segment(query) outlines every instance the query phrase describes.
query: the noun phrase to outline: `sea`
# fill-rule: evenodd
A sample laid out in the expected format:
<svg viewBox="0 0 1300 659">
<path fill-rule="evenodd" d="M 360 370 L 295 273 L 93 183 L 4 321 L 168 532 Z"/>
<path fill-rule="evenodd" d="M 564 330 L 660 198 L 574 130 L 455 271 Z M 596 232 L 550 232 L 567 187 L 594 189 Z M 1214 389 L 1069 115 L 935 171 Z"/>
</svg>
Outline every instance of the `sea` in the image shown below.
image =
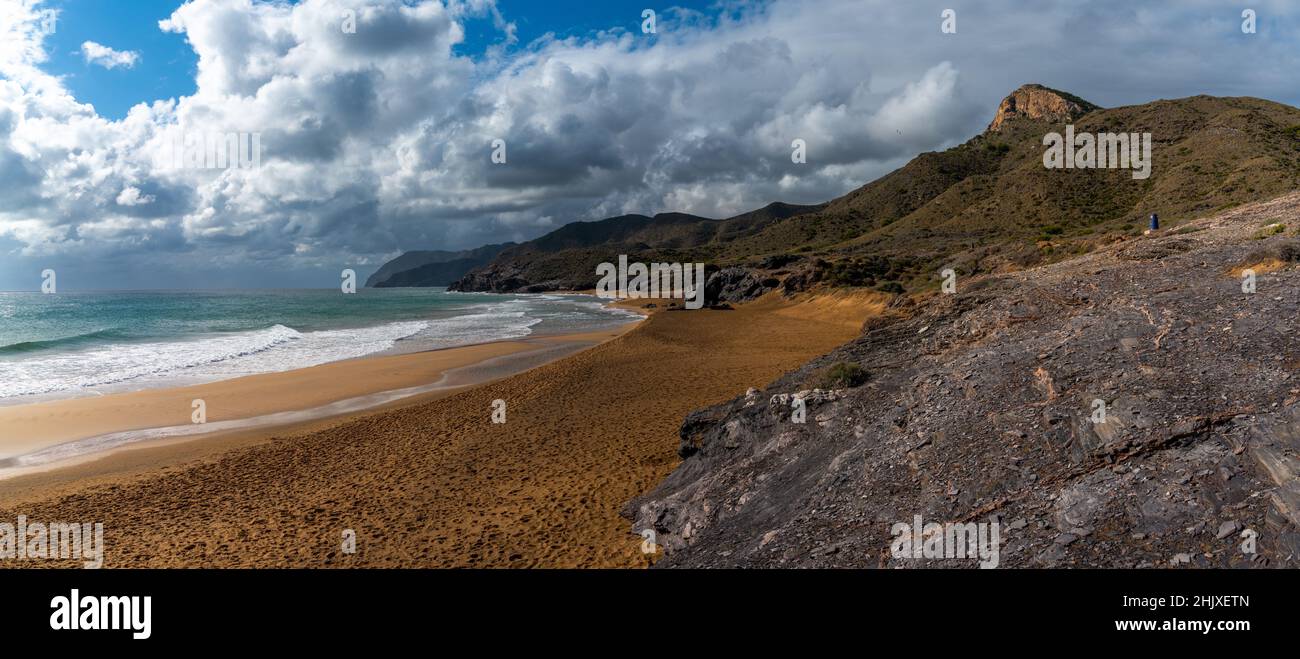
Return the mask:
<svg viewBox="0 0 1300 659">
<path fill-rule="evenodd" d="M 548 334 L 594 331 L 618 326 L 641 318 L 639 314 L 610 306 L 593 296 L 550 294 L 510 295 L 450 292 L 442 288 L 364 288 L 347 295 L 336 289 L 147 291 L 0 292 L 0 405 L 202 383 L 261 373 L 284 371 L 372 355 L 415 352 Z"/>
</svg>

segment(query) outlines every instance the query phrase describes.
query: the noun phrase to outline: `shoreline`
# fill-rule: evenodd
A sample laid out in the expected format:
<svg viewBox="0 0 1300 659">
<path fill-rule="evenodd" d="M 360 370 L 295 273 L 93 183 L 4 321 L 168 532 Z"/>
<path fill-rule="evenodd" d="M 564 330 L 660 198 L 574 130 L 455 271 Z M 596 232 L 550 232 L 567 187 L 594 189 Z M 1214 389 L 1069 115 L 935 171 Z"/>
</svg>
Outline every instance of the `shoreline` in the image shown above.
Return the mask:
<svg viewBox="0 0 1300 659">
<path fill-rule="evenodd" d="M 677 466 L 678 430 L 687 413 L 740 395 L 857 336 L 865 318 L 883 310 L 882 295 L 860 292 L 787 299 L 775 295 L 728 310 L 658 311 L 608 340 L 524 371 L 453 391 L 431 392 L 362 412 L 281 429 L 240 431 L 188 441 L 135 445 L 83 463 L 0 480 L 0 516 L 103 522 L 106 567 L 642 567 L 652 560 L 640 551 L 642 539 L 619 514 L 626 502 L 656 485 Z M 508 423 L 496 424 L 491 418 L 494 400 L 508 401 Z M 355 533 L 356 553 L 344 554 L 338 540 L 345 531 Z M 74 567 L 61 561 L 48 561 L 47 567 Z M 639 307 L 655 300 L 630 300 Z"/>
<path fill-rule="evenodd" d="M 254 435 L 288 431 L 317 422 L 362 414 L 417 400 L 431 400 L 533 368 L 618 336 L 644 320 L 639 318 L 610 329 L 585 332 L 545 334 L 406 353 L 380 353 L 285 371 L 262 373 L 186 386 L 152 388 L 92 396 L 83 396 L 0 407 L 0 435 L 22 438 L 0 440 L 0 482 L 25 475 L 85 463 L 122 450 L 170 443 L 200 441 L 219 436 Z M 207 422 L 194 424 L 192 401 L 204 400 Z"/>
</svg>

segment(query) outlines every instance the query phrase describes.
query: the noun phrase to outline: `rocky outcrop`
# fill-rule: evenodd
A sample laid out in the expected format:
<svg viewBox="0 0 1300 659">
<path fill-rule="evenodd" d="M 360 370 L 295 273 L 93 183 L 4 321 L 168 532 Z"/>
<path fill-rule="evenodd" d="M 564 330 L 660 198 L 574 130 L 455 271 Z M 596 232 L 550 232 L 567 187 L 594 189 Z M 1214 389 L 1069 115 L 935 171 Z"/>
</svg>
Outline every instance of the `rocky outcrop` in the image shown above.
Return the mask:
<svg viewBox="0 0 1300 659">
<path fill-rule="evenodd" d="M 1008 120 L 1021 117 L 1058 123 L 1071 121 L 1100 107 L 1076 96 L 1048 88 L 1038 84 L 1026 84 L 1017 89 L 1002 100 L 987 131 L 999 131 Z"/>
<path fill-rule="evenodd" d="M 494 264 L 489 267 L 480 268 L 469 272 L 449 285 L 449 290 L 454 291 L 507 293 L 520 292 L 531 284 L 523 278 L 521 269 L 511 264 Z"/>
<path fill-rule="evenodd" d="M 711 305 L 726 302 L 746 302 L 757 298 L 780 284 L 779 280 L 766 278 L 754 271 L 741 267 L 727 267 L 714 272 L 708 276 L 705 286 L 705 302 Z"/>
<path fill-rule="evenodd" d="M 999 523 L 1001 567 L 1300 567 L 1300 353 L 1292 337 L 1300 332 L 1300 250 L 1287 234 L 1255 240 L 1259 227 L 1269 221 L 1300 225 L 1300 192 L 1274 201 L 1240 208 L 1157 236 L 1126 241 L 1068 261 L 1024 271 L 959 281 L 956 294 L 935 294 L 867 325 L 861 338 L 769 385 L 689 416 L 681 428 L 681 464 L 663 483 L 625 508 L 636 532 L 652 528 L 666 553 L 655 567 L 976 567 L 976 560 L 902 556 L 892 551 L 894 525 L 921 517 L 929 523 Z M 870 376 L 858 387 L 816 392 L 819 375 L 838 362 L 856 364 Z M 1257 267 L 1256 293 L 1243 293 L 1240 267 Z M 804 423 L 794 420 L 795 399 L 804 410 Z"/>
</svg>

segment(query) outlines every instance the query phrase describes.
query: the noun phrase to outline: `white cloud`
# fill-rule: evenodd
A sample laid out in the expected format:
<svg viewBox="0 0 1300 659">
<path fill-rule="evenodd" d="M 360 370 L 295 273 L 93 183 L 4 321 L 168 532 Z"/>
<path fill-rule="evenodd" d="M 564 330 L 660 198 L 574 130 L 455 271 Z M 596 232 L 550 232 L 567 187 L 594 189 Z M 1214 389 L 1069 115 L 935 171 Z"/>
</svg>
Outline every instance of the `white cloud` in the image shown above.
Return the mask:
<svg viewBox="0 0 1300 659">
<path fill-rule="evenodd" d="M 122 190 L 115 200 L 118 205 L 123 206 L 137 206 L 149 204 L 155 201 L 155 196 L 143 194 L 139 188 L 132 186 L 128 186 Z"/>
<path fill-rule="evenodd" d="M 535 236 L 566 221 L 671 209 L 721 217 L 779 200 L 797 203 L 825 201 L 885 173 L 919 152 L 958 144 L 984 127 L 1001 97 L 1024 82 L 1041 82 L 1107 105 L 1205 93 L 1266 96 L 1300 88 L 1299 49 L 1288 35 L 1299 10 L 1283 3 L 1269 9 L 1271 33 L 1241 40 L 1234 14 L 1207 1 L 1135 8 L 1123 0 L 1045 2 L 1030 8 L 1005 0 L 959 8 L 959 34 L 940 34 L 940 12 L 950 1 L 775 0 L 715 19 L 660 11 L 657 36 L 622 30 L 511 46 L 516 30 L 489 0 L 306 0 L 290 3 L 243 0 L 189 0 L 158 26 L 183 35 L 198 56 L 195 94 L 136 106 L 121 121 L 107 121 L 41 68 L 46 59 L 38 2 L 0 0 L 0 247 L 10 264 L 20 257 L 102 263 L 128 273 L 133 258 L 185 273 L 204 263 L 259 273 L 373 263 L 400 249 L 455 248 Z M 160 156 L 186 135 L 260 133 L 263 150 L 260 169 L 215 171 L 159 167 Z M 498 44 L 474 59 L 459 53 L 470 21 L 496 29 Z M 789 162 L 794 137 L 808 141 L 808 165 Z M 507 140 L 508 164 L 490 163 L 491 141 Z M 358 16 L 355 35 L 340 29 L 348 9 Z M 1087 39 L 1072 39 L 1079 25 L 1092 26 Z"/>
<path fill-rule="evenodd" d="M 92 41 L 85 41 L 81 47 L 82 55 L 87 63 L 100 65 L 108 69 L 112 69 L 120 67 L 127 68 L 132 68 L 139 59 L 139 53 L 132 51 L 119 51 Z"/>
</svg>

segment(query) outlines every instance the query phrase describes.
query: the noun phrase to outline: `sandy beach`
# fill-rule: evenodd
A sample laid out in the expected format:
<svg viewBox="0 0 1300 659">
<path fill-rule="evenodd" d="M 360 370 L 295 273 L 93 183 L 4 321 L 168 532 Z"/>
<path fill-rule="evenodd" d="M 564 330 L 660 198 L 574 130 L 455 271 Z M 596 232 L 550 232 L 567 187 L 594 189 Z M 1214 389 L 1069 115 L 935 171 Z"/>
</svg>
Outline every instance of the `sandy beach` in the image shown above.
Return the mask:
<svg viewBox="0 0 1300 659">
<path fill-rule="evenodd" d="M 686 413 L 759 386 L 856 335 L 865 317 L 880 310 L 877 297 L 844 293 L 796 301 L 773 296 L 729 310 L 660 311 L 641 323 L 606 332 L 517 340 L 433 352 L 369 358 L 195 386 L 0 409 L 0 427 L 23 428 L 24 445 L 0 445 L 4 455 L 20 454 L 90 434 L 189 422 L 193 398 L 206 400 L 209 422 L 312 408 L 334 400 L 441 382 L 435 389 L 360 411 L 187 438 L 146 442 L 0 481 L 0 517 L 104 523 L 107 567 L 324 567 L 638 567 L 649 563 L 619 508 L 666 476 L 676 463 L 677 429 Z M 492 423 L 493 400 L 506 401 L 506 423 Z M 356 531 L 356 553 L 341 552 L 344 530 Z"/>
<path fill-rule="evenodd" d="M 15 458 L 82 440 L 155 428 L 161 434 L 176 430 L 205 436 L 223 433 L 226 429 L 289 426 L 341 415 L 349 411 L 367 411 L 391 404 L 433 399 L 555 359 L 619 335 L 633 326 L 634 322 L 612 331 L 534 337 L 407 354 L 387 355 L 341 361 L 290 371 L 260 374 L 185 387 L 155 389 L 22 405 L 0 407 L 0 480 L 24 470 L 9 463 Z M 200 425 L 192 421 L 193 402 L 202 400 L 207 421 Z M 43 465 L 25 470 L 49 468 Z"/>
</svg>

